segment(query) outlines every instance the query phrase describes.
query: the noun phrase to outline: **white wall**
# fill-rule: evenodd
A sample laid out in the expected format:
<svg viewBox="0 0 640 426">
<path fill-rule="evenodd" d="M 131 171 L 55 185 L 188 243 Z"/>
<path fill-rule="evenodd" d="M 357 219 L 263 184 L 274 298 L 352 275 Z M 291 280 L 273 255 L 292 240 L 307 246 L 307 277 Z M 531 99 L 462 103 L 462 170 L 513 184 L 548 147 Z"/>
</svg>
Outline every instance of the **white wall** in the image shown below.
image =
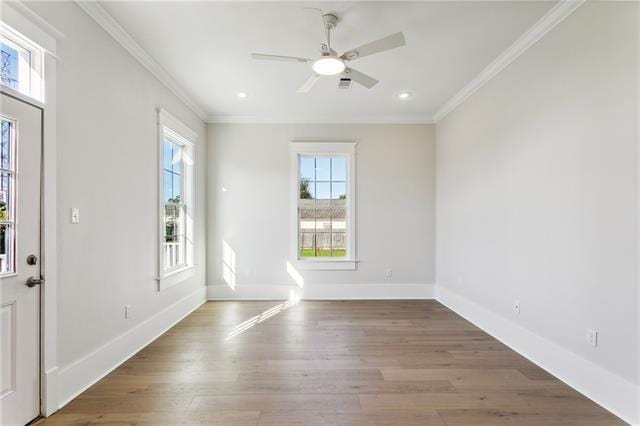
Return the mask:
<svg viewBox="0 0 640 426">
<path fill-rule="evenodd" d="M 60 374 L 70 376 L 82 368 L 82 363 L 128 331 L 185 297 L 204 287 L 205 277 L 205 202 L 196 203 L 195 225 L 197 266 L 194 276 L 176 286 L 161 292 L 157 291 L 157 150 L 157 107 L 163 107 L 199 134 L 195 150 L 196 198 L 202 201 L 205 195 L 204 165 L 206 132 L 204 124 L 87 15 L 72 2 L 51 3 L 29 3 L 29 7 L 66 35 L 58 41 L 57 94 L 57 120 L 58 272 L 58 357 Z M 84 382 L 103 372 L 87 371 L 70 380 L 61 377 L 60 399 L 63 403 Z M 81 223 L 73 226 L 69 221 L 71 207 L 80 208 Z M 133 318 L 124 319 L 124 306 L 132 304 Z M 136 349 L 134 342 L 129 341 L 127 352 Z M 103 356 L 105 363 L 114 362 Z"/>
<path fill-rule="evenodd" d="M 208 264 L 207 271 L 210 297 L 272 298 L 286 296 L 289 286 L 296 286 L 286 271 L 286 261 L 291 260 L 290 141 L 295 140 L 352 140 L 356 142 L 356 231 L 358 267 L 356 271 L 298 271 L 305 280 L 304 297 L 423 297 L 431 291 L 435 273 L 434 262 L 435 239 L 434 230 L 434 146 L 433 125 L 265 124 L 211 124 L 208 129 Z M 221 241 L 226 241 L 237 254 L 237 287 L 235 293 L 222 281 Z M 388 278 L 384 275 L 387 268 L 393 269 L 393 276 Z"/>
<path fill-rule="evenodd" d="M 632 383 L 638 383 L 638 105 L 638 5 L 633 3 L 587 2 L 524 54 L 437 125 L 437 285 L 518 324 Z M 596 349 L 586 344 L 586 329 L 599 330 L 599 344 Z M 511 306 L 518 299 L 522 314 L 516 315 Z M 620 401 L 629 395 L 612 395 Z"/>
</svg>

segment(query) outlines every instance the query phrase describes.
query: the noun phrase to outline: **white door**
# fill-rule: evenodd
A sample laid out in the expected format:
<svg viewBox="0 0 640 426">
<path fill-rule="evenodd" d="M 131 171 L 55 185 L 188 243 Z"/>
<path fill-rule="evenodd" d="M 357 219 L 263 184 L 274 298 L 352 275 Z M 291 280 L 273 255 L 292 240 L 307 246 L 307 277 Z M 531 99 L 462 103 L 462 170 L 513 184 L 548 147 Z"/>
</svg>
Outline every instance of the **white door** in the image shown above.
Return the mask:
<svg viewBox="0 0 640 426">
<path fill-rule="evenodd" d="M 40 206 L 41 132 L 41 111 L 35 107 L 0 93 L 0 118 L 1 122 L 0 157 L 0 354 L 0 425 L 24 425 L 39 415 L 39 355 L 40 267 Z"/>
</svg>

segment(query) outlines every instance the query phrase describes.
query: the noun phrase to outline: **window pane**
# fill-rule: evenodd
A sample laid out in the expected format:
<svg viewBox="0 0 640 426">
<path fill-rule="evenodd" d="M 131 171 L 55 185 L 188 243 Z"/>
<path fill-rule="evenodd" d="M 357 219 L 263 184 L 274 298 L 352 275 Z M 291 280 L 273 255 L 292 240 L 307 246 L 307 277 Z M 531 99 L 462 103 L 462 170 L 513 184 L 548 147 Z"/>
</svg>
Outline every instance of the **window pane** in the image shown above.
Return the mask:
<svg viewBox="0 0 640 426">
<path fill-rule="evenodd" d="M 6 221 L 9 220 L 13 220 L 13 194 L 11 193 L 12 189 L 12 181 L 13 177 L 7 172 L 0 172 L 0 220 Z"/>
<path fill-rule="evenodd" d="M 300 232 L 315 232 L 315 208 L 305 208 L 301 207 L 299 210 L 299 228 Z"/>
<path fill-rule="evenodd" d="M 173 144 L 172 168 L 172 169 L 174 173 L 182 174 L 183 149 L 183 147 L 179 145 Z"/>
<path fill-rule="evenodd" d="M 173 198 L 172 181 L 172 173 L 164 170 L 163 175 L 163 190 L 164 198 L 163 198 L 165 202 L 171 202 L 172 198 Z"/>
<path fill-rule="evenodd" d="M 331 212 L 332 230 L 333 232 L 337 231 L 344 232 L 346 231 L 346 207 L 332 207 Z"/>
<path fill-rule="evenodd" d="M 335 182 L 336 181 L 346 181 L 347 172 L 346 167 L 346 158 L 342 157 L 332 157 L 332 173 L 331 180 Z"/>
<path fill-rule="evenodd" d="M 163 169 L 171 171 L 172 156 L 173 156 L 172 152 L 172 148 L 173 144 L 169 140 L 165 138 L 163 142 Z"/>
<path fill-rule="evenodd" d="M 316 182 L 316 196 L 317 204 L 323 204 L 328 205 L 331 197 L 331 193 L 330 189 L 331 185 L 329 182 Z"/>
<path fill-rule="evenodd" d="M 165 241 L 164 248 L 165 268 L 169 269 L 178 266 L 185 264 L 186 245 L 184 236 L 176 236 L 170 241 Z"/>
<path fill-rule="evenodd" d="M 173 241 L 174 237 L 180 235 L 184 235 L 184 223 L 183 206 L 174 204 L 165 204 L 165 240 L 169 241 Z"/>
<path fill-rule="evenodd" d="M 0 274 L 15 272 L 14 264 L 15 242 L 15 235 L 12 224 L 0 224 Z"/>
<path fill-rule="evenodd" d="M 308 232 L 301 232 L 299 237 L 300 257 L 311 257 L 315 256 L 314 244 L 315 234 Z"/>
<path fill-rule="evenodd" d="M 165 204 L 164 231 L 164 252 L 165 268 L 168 269 L 185 264 L 186 260 L 185 218 L 183 205 Z"/>
<path fill-rule="evenodd" d="M 317 208 L 316 211 L 316 232 L 331 232 L 331 210 L 328 208 Z"/>
<path fill-rule="evenodd" d="M 18 51 L 4 43 L 0 42 L 0 76 L 1 84 L 14 89 L 18 89 L 18 66 L 19 56 Z"/>
<path fill-rule="evenodd" d="M 309 181 L 315 181 L 315 157 L 299 157 L 300 180 L 305 179 Z"/>
<path fill-rule="evenodd" d="M 316 256 L 330 256 L 331 252 L 331 233 L 316 233 Z"/>
<path fill-rule="evenodd" d="M 331 256 L 338 257 L 342 257 L 346 256 L 346 233 L 342 232 L 337 233 L 333 232 L 332 235 L 332 249 Z"/>
<path fill-rule="evenodd" d="M 335 200 L 342 199 L 346 199 L 346 183 L 337 182 L 332 182 L 331 193 L 332 191 L 331 198 Z"/>
<path fill-rule="evenodd" d="M 2 119 L 1 126 L 0 149 L 0 168 L 4 168 L 7 169 L 11 168 L 11 122 Z"/>
<path fill-rule="evenodd" d="M 327 181 L 327 182 L 331 180 L 331 157 L 316 157 L 316 181 Z"/>
<path fill-rule="evenodd" d="M 311 182 L 305 178 L 300 179 L 300 189 L 299 198 L 302 199 L 311 199 L 315 198 L 315 182 Z"/>
<path fill-rule="evenodd" d="M 172 181 L 173 179 L 172 192 L 173 196 L 172 198 L 173 202 L 180 203 L 184 202 L 184 198 L 182 194 L 182 178 L 181 176 L 177 174 L 173 174 Z"/>
</svg>

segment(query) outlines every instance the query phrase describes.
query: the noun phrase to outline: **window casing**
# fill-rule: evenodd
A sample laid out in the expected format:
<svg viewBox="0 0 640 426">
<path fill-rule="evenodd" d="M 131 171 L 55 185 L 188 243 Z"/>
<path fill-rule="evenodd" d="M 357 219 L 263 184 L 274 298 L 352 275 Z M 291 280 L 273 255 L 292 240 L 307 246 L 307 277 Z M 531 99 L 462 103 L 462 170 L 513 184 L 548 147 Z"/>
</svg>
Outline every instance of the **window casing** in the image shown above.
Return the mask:
<svg viewBox="0 0 640 426">
<path fill-rule="evenodd" d="M 293 208 L 292 255 L 302 269 L 355 269 L 356 260 L 355 253 L 355 142 L 292 142 L 292 204 Z"/>
<path fill-rule="evenodd" d="M 195 141 L 196 134 L 163 110 L 159 110 L 159 201 L 159 272 L 160 290 L 175 284 L 181 281 L 179 274 L 193 268 L 193 216 L 194 212 L 193 203 L 193 145 Z"/>
<path fill-rule="evenodd" d="M 44 85 L 43 81 L 44 71 L 44 51 L 34 43 L 0 21 L 0 85 L 42 102 L 44 101 Z"/>
</svg>

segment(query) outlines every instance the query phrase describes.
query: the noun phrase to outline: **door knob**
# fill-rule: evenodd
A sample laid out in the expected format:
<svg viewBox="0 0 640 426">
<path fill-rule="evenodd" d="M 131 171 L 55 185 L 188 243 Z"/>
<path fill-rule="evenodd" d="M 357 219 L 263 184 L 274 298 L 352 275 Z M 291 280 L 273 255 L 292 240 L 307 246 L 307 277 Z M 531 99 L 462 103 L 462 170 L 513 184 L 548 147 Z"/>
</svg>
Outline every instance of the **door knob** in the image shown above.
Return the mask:
<svg viewBox="0 0 640 426">
<path fill-rule="evenodd" d="M 32 276 L 28 278 L 25 284 L 27 286 L 31 288 L 32 287 L 43 284 L 44 280 L 33 276 Z"/>
</svg>

